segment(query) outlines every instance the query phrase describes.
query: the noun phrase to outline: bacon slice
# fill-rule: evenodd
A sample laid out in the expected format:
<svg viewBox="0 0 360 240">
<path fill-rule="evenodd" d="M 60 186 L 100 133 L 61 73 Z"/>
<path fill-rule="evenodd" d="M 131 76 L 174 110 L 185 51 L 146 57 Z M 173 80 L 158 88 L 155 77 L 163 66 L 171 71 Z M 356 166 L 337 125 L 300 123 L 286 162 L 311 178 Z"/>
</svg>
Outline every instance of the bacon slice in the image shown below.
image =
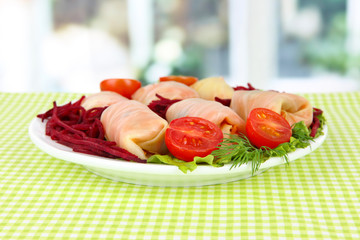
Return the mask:
<svg viewBox="0 0 360 240">
<path fill-rule="evenodd" d="M 148 85 L 140 88 L 132 95 L 132 99 L 140 102 L 147 105 L 154 100 L 158 100 L 156 94 L 157 94 L 163 97 L 171 100 L 175 99 L 179 99 L 194 98 L 199 97 L 198 93 L 193 89 L 184 84 L 178 82 L 170 81 L 165 82 L 161 82 Z"/>
<path fill-rule="evenodd" d="M 309 101 L 303 97 L 294 94 L 275 92 L 277 91 L 268 91 L 254 90 L 252 91 L 240 90 L 235 92 L 231 101 L 230 108 L 234 110 L 245 122 L 248 115 L 252 109 L 257 108 L 266 108 L 276 112 L 283 116 L 287 120 L 291 126 L 298 122 L 303 121 L 308 128 L 311 124 L 313 119 L 313 109 Z"/>
<path fill-rule="evenodd" d="M 163 119 L 153 112 L 146 106 L 134 100 L 128 100 L 126 101 L 120 101 L 108 107 L 103 113 L 101 117 L 101 121 L 104 127 L 106 138 L 110 141 L 115 141 L 119 147 L 123 148 L 139 157 L 139 158 L 144 159 L 151 153 L 165 154 L 167 151 L 164 139 L 165 137 L 165 132 L 168 126 L 167 121 Z"/>
<path fill-rule="evenodd" d="M 225 106 L 218 102 L 212 101 L 207 100 L 199 98 L 190 98 L 175 103 L 171 105 L 168 109 L 166 113 L 166 119 L 170 122 L 175 119 L 183 117 L 200 117 L 208 120 L 218 125 L 222 129 L 223 133 L 238 132 L 245 134 L 245 122 L 230 108 Z"/>
<path fill-rule="evenodd" d="M 95 93 L 85 97 L 83 101 L 81 102 L 81 106 L 88 110 L 93 108 L 110 106 L 111 105 L 119 101 L 128 100 L 128 99 L 119 94 L 115 92 L 109 91 L 100 91 L 102 92 Z"/>
</svg>

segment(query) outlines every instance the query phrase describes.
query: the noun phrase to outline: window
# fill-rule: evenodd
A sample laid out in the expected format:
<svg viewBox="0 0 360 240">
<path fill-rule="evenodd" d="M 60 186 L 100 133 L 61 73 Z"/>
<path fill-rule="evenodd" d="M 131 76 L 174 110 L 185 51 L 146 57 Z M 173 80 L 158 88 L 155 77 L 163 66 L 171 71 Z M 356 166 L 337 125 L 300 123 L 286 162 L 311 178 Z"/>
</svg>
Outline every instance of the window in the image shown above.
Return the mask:
<svg viewBox="0 0 360 240">
<path fill-rule="evenodd" d="M 90 92 L 98 91 L 98 83 L 103 79 L 113 77 L 123 77 L 136 78 L 146 82 L 156 81 L 158 77 L 171 74 L 193 75 L 201 78 L 210 76 L 221 75 L 233 86 L 243 85 L 251 81 L 257 88 L 299 91 L 320 90 L 316 86 L 338 84 L 332 89 L 320 88 L 324 91 L 358 89 L 360 80 L 349 80 L 359 79 L 360 53 L 360 18 L 357 14 L 360 10 L 360 3 L 356 0 L 267 0 L 77 0 L 53 0 L 49 1 L 27 0 L 2 0 L 0 4 L 0 85 L 1 91 L 45 91 Z"/>
<path fill-rule="evenodd" d="M 117 0 L 75 0 L 31 1 L 13 0 L 0 2 L 0 8 L 5 15 L 1 14 L 3 26 L 0 30 L 2 34 L 9 37 L 0 39 L 2 50 L 0 56 L 14 56 L 9 63 L 6 57 L 0 57 L 1 89 L 13 91 L 30 91 L 34 90 L 79 92 L 84 91 L 97 91 L 99 80 L 111 77 L 127 77 L 138 78 L 145 82 L 155 81 L 162 75 L 175 74 L 194 75 L 200 78 L 212 75 L 228 75 L 228 37 L 227 0 L 139 0 L 135 1 Z M 17 24 L 17 30 L 13 31 L 13 26 L 9 22 Z"/>
<path fill-rule="evenodd" d="M 144 80 L 152 81 L 156 80 L 161 75 L 190 75 L 202 78 L 213 75 L 222 75 L 227 76 L 229 73 L 228 65 L 229 51 L 228 34 L 227 1 L 223 0 L 199 0 L 195 1 L 191 0 L 154 0 L 153 11 L 152 13 L 154 25 L 154 46 L 153 53 L 148 63 L 142 70 Z"/>
<path fill-rule="evenodd" d="M 359 41 L 359 36 L 352 36 L 353 32 L 359 28 L 360 22 L 352 15 L 359 9 L 359 5 L 356 1 L 334 0 L 329 1 L 297 0 L 282 0 L 279 6 L 279 24 L 277 52 L 277 78 L 290 81 L 279 81 L 279 84 L 283 83 L 294 86 L 294 90 L 302 84 L 307 88 L 316 91 L 320 91 L 324 90 L 328 87 L 332 90 L 345 89 L 352 90 L 356 82 L 348 81 L 345 78 L 359 78 L 358 74 L 360 63 L 360 57 L 359 52 L 351 42 L 356 43 Z M 349 23 L 355 25 L 349 28 Z"/>
</svg>

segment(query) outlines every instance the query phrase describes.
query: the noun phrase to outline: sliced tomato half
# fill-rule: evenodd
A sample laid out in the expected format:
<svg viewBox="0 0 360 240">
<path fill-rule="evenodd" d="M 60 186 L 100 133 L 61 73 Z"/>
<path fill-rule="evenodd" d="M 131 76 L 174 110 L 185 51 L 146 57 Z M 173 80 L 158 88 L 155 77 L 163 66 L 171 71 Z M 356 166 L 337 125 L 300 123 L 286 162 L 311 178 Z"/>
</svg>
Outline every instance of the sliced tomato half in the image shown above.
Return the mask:
<svg viewBox="0 0 360 240">
<path fill-rule="evenodd" d="M 125 97 L 130 99 L 133 93 L 141 87 L 141 82 L 135 79 L 117 78 L 113 78 L 115 79 L 107 79 L 103 80 L 100 84 L 100 87 L 101 91 L 111 91 L 116 92 L 120 94 Z"/>
<path fill-rule="evenodd" d="M 161 82 L 168 81 L 174 81 L 182 83 L 189 86 L 193 84 L 198 81 L 198 78 L 191 76 L 177 76 L 174 75 L 170 76 L 160 77 L 159 81 Z"/>
<path fill-rule="evenodd" d="M 275 148 L 282 143 L 289 142 L 292 132 L 291 127 L 286 119 L 279 114 L 271 110 L 264 108 L 254 108 L 250 113 L 247 120 L 246 125 L 246 132 L 251 143 L 259 148 L 265 146 L 271 148 Z"/>
<path fill-rule="evenodd" d="M 174 120 L 170 123 L 165 136 L 165 142 L 170 152 L 177 158 L 188 162 L 193 161 L 195 156 L 204 157 L 210 154 L 221 143 L 223 138 L 223 134 L 220 128 L 215 124 L 209 121 L 202 118 L 194 117 L 182 117 Z"/>
</svg>

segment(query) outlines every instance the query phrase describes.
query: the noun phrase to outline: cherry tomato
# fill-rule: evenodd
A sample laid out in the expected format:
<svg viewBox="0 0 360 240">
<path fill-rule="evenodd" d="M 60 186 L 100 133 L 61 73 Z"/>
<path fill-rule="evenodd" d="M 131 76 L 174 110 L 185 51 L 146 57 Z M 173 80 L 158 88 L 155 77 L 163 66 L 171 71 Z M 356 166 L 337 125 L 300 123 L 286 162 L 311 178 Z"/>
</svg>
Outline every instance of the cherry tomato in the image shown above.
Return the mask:
<svg viewBox="0 0 360 240">
<path fill-rule="evenodd" d="M 292 131 L 291 127 L 286 119 L 279 114 L 271 110 L 263 108 L 254 108 L 250 113 L 247 120 L 246 125 L 246 132 L 251 143 L 259 148 L 265 146 L 271 148 L 275 148 L 282 143 L 289 142 L 290 138 L 292 135 Z"/>
<path fill-rule="evenodd" d="M 141 82 L 137 80 L 133 79 L 116 78 L 114 79 L 107 79 L 103 80 L 100 84 L 100 87 L 101 91 L 111 91 L 116 92 L 120 94 L 125 97 L 130 98 L 133 93 L 141 87 Z"/>
<path fill-rule="evenodd" d="M 163 77 L 160 77 L 159 81 L 161 82 L 166 81 L 174 81 L 182 83 L 189 86 L 193 84 L 198 81 L 198 78 L 191 76 L 167 76 Z"/>
<path fill-rule="evenodd" d="M 176 158 L 189 162 L 193 161 L 195 156 L 204 157 L 210 154 L 221 143 L 223 138 L 223 134 L 220 128 L 215 124 L 205 119 L 196 117 L 184 117 L 171 121 L 165 135 L 165 142 L 169 150 Z"/>
</svg>

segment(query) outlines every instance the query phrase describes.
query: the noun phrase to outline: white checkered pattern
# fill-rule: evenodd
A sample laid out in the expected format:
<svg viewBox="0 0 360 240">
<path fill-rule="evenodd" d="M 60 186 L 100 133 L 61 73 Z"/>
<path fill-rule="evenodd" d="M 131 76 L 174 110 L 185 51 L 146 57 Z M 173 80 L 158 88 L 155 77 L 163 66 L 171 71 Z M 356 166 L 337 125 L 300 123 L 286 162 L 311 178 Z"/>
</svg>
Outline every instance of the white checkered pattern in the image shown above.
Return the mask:
<svg viewBox="0 0 360 240">
<path fill-rule="evenodd" d="M 289 166 L 283 165 L 271 169 L 256 177 L 226 184 L 201 187 L 169 188 L 140 186 L 111 181 L 88 172 L 81 166 L 53 158 L 36 148 L 27 135 L 28 125 L 35 115 L 49 109 L 54 99 L 60 104 L 79 99 L 80 94 L 51 93 L 0 93 L 0 210 L 0 239 L 190 239 L 292 239 L 360 239 L 360 146 L 359 142 L 360 92 L 352 93 L 304 94 L 315 106 L 324 110 L 329 129 L 328 138 L 322 146 L 310 155 L 292 162 Z"/>
</svg>

